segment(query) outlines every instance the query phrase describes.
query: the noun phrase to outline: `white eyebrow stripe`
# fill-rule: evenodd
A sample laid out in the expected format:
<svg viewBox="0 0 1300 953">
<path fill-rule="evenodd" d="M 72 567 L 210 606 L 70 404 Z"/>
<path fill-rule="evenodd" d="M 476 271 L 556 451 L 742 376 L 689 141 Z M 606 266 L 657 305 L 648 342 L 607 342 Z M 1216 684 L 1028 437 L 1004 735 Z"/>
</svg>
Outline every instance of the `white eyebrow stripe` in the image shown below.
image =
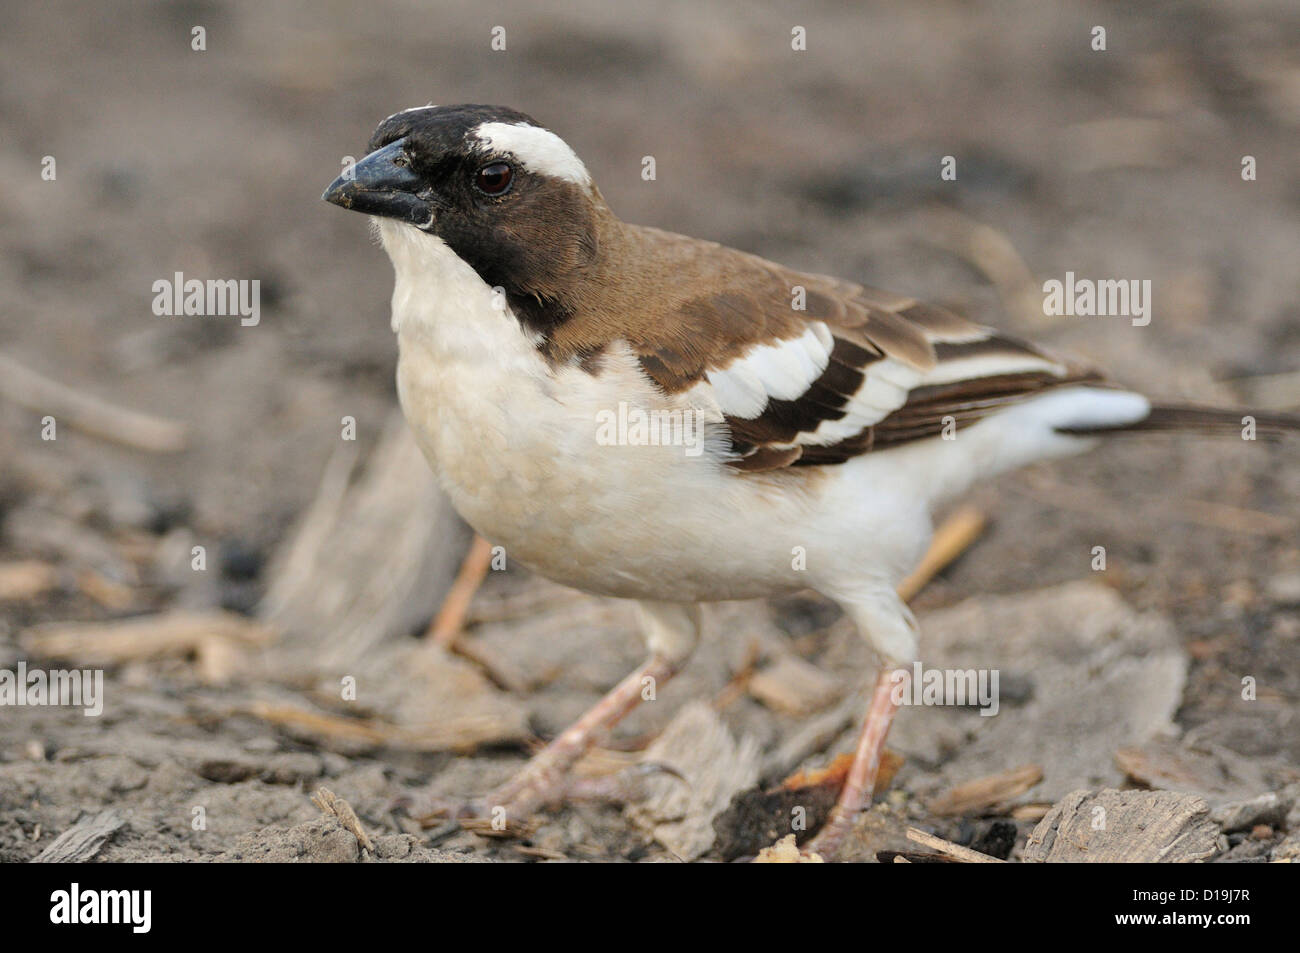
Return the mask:
<svg viewBox="0 0 1300 953">
<path fill-rule="evenodd" d="M 490 122 L 481 124 L 472 132 L 484 145 L 513 154 L 531 171 L 570 181 L 583 186 L 591 186 L 591 179 L 584 165 L 574 152 L 559 136 L 544 128 L 523 123 Z"/>
<path fill-rule="evenodd" d="M 407 108 L 390 115 L 384 120 L 386 122 L 397 116 L 414 111 L 421 111 L 426 109 L 437 108 L 434 103 L 428 103 L 427 105 Z"/>
</svg>

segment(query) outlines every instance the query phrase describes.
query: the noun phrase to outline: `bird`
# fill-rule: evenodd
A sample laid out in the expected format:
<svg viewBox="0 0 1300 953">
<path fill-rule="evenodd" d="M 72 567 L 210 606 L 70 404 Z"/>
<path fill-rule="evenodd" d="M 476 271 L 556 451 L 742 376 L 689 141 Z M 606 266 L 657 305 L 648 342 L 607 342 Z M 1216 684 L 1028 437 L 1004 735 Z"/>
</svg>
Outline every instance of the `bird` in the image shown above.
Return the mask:
<svg viewBox="0 0 1300 953">
<path fill-rule="evenodd" d="M 896 588 L 928 547 L 936 510 L 1007 470 L 1086 451 L 1112 434 L 1180 430 L 1232 434 L 1249 424 L 1265 437 L 1300 428 L 1300 417 L 1163 404 L 1113 381 L 1087 363 L 1057 354 L 913 297 L 787 267 L 717 243 L 624 222 L 610 209 L 582 160 L 562 138 L 524 113 L 500 105 L 427 105 L 397 112 L 379 123 L 362 157 L 325 189 L 324 201 L 367 215 L 395 271 L 390 320 L 398 341 L 397 395 L 417 442 L 454 507 L 472 528 L 533 572 L 588 593 L 635 600 L 646 660 L 503 785 L 474 802 L 525 815 L 564 800 L 573 764 L 641 701 L 645 684 L 663 685 L 685 666 L 702 636 L 702 604 L 813 590 L 838 603 L 880 660 L 846 781 L 826 822 L 804 849 L 832 857 L 871 798 L 885 742 L 909 668 L 920 657 L 919 625 Z"/>
</svg>

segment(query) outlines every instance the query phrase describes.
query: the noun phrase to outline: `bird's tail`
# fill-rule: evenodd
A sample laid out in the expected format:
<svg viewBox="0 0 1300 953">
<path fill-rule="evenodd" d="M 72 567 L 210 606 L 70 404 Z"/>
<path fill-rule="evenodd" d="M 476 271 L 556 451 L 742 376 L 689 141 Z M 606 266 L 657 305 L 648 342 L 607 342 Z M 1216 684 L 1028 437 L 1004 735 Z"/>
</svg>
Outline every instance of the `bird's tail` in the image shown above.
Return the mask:
<svg viewBox="0 0 1300 953">
<path fill-rule="evenodd" d="M 1062 428 L 1059 432 L 1078 435 L 1099 435 L 1111 433 L 1152 432 L 1190 432 L 1221 436 L 1244 436 L 1251 434 L 1261 439 L 1277 440 L 1289 433 L 1300 433 L 1300 414 L 1276 413 L 1257 413 L 1242 409 L 1206 408 L 1182 405 L 1153 405 L 1149 414 L 1141 420 L 1112 426 L 1100 426 L 1084 428 Z"/>
</svg>

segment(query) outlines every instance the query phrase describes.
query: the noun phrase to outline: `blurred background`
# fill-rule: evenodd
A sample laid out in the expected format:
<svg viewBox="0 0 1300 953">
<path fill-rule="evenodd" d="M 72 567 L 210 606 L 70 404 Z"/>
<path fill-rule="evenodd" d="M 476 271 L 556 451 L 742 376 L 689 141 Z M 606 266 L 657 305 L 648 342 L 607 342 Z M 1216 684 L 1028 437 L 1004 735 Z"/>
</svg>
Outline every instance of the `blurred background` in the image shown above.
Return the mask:
<svg viewBox="0 0 1300 953">
<path fill-rule="evenodd" d="M 503 103 L 528 113 L 572 144 L 621 218 L 723 242 L 789 264 L 945 303 L 978 320 L 1092 360 L 1122 381 L 1158 397 L 1264 408 L 1300 407 L 1300 9 L 1284 0 L 1172 3 L 903 2 L 567 4 L 216 1 L 4 4 L 0 68 L 0 664 L 105 669 L 105 715 L 36 708 L 0 710 L 0 859 L 28 860 L 81 818 L 121 810 L 99 859 L 336 857 L 307 791 L 324 784 L 351 802 L 392 859 L 735 856 L 757 848 L 713 832 L 729 798 L 843 750 L 866 653 L 832 607 L 814 596 L 718 610 L 717 634 L 688 673 L 587 767 L 605 774 L 689 735 L 737 780 L 706 804 L 664 789 L 639 806 L 566 808 L 518 842 L 428 830 L 392 803 L 412 792 L 475 793 L 502 778 L 640 659 L 626 606 L 569 594 L 513 568 L 491 573 L 468 605 L 455 653 L 432 653 L 423 638 L 470 544 L 395 418 L 389 264 L 361 221 L 318 198 L 385 115 L 423 103 Z M 1044 809 L 1073 787 L 1160 784 L 1172 775 L 1232 780 L 1182 786 L 1220 800 L 1284 789 L 1300 760 L 1300 446 L 1155 437 L 1012 475 L 972 500 L 979 538 L 915 600 L 934 658 L 1004 666 L 1002 718 L 907 711 L 895 743 L 905 760 L 890 810 L 966 843 L 997 833 L 1019 847 Z M 1152 321 L 1044 316 L 1041 285 L 1066 275 L 1152 281 Z M 261 321 L 154 315 L 152 283 L 176 274 L 261 281 Z M 990 812 L 934 809 L 954 785 L 1034 762 L 1046 778 Z M 1283 841 L 1285 809 L 1269 839 L 1228 832 L 1233 852 L 1264 856 Z M 956 181 L 940 179 L 942 157 L 956 158 Z M 1080 615 L 1107 622 L 1079 634 Z"/>
</svg>

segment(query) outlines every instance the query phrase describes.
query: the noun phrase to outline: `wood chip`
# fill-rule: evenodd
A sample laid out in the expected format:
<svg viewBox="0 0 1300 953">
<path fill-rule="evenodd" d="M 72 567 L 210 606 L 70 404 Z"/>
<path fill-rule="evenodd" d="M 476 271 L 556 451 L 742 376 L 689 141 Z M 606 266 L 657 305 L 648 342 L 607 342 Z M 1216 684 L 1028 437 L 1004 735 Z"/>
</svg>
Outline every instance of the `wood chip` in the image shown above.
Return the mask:
<svg viewBox="0 0 1300 953">
<path fill-rule="evenodd" d="M 1128 779 L 1147 788 L 1170 790 L 1201 795 L 1214 807 L 1248 800 L 1275 789 L 1297 778 L 1294 770 L 1272 771 L 1263 759 L 1245 757 L 1231 750 L 1209 744 L 1194 747 L 1186 740 L 1179 742 L 1158 739 L 1140 746 L 1125 746 L 1114 752 L 1115 761 Z"/>
<path fill-rule="evenodd" d="M 796 839 L 794 834 L 789 834 L 782 838 L 774 844 L 761 850 L 751 863 L 825 863 L 824 859 L 817 853 L 802 853 L 796 845 Z"/>
<path fill-rule="evenodd" d="M 427 724 L 397 725 L 380 719 L 345 717 L 294 705 L 255 702 L 232 709 L 236 713 L 249 715 L 277 726 L 297 737 L 303 737 L 330 748 L 339 748 L 350 752 L 369 747 L 377 747 L 419 752 L 472 751 L 484 744 L 523 740 L 523 727 L 509 714 L 497 718 L 490 712 L 447 713 L 443 719 Z"/>
<path fill-rule="evenodd" d="M 428 643 L 409 639 L 377 649 L 367 660 L 364 673 L 354 676 L 355 697 L 344 700 L 335 676 L 322 676 L 306 699 L 296 692 L 237 704 L 231 711 L 262 719 L 301 739 L 349 754 L 380 747 L 419 752 L 452 751 L 468 752 L 484 744 L 515 743 L 531 739 L 526 706 L 495 688 L 474 665 Z"/>
<path fill-rule="evenodd" d="M 1162 791 L 1106 790 L 1097 791 L 1078 790 L 1069 794 L 1048 813 L 1030 835 L 1023 854 L 1024 862 L 1077 862 L 1110 863 L 1193 862 L 1206 860 L 1218 852 L 1219 827 L 1212 819 L 1206 799 L 1193 795 Z"/>
<path fill-rule="evenodd" d="M 782 782 L 781 787 L 786 790 L 799 790 L 811 787 L 828 786 L 838 791 L 843 786 L 853 762 L 853 754 L 847 752 L 835 757 L 825 769 L 796 772 Z M 905 757 L 886 747 L 882 752 L 873 787 L 872 797 L 878 797 L 888 789 L 898 771 L 905 762 Z"/>
<path fill-rule="evenodd" d="M 82 818 L 57 838 L 32 860 L 33 863 L 68 863 L 85 862 L 93 859 L 107 842 L 126 823 L 123 815 L 116 809 L 108 809 L 96 815 Z"/>
<path fill-rule="evenodd" d="M 511 656 L 499 651 L 493 646 L 481 640 L 461 635 L 449 648 L 457 655 L 475 664 L 498 687 L 505 691 L 524 696 L 532 689 L 533 681 L 520 667 Z"/>
<path fill-rule="evenodd" d="M 923 619 L 928 668 L 959 671 L 988 669 L 1002 673 L 999 688 L 1001 714 L 986 718 L 940 706 L 916 706 L 896 723 L 893 743 L 932 761 L 938 756 L 922 754 L 946 731 L 953 740 L 940 772 L 950 785 L 963 784 L 971 778 L 1017 769 L 1028 762 L 1042 766 L 1043 778 L 1035 799 L 1057 801 L 1073 790 L 1121 786 L 1123 778 L 1113 761 L 1116 746 L 1143 743 L 1168 731 L 1182 699 L 1187 661 L 1170 620 L 1154 612 L 1137 612 L 1114 591 L 1091 579 L 1010 595 L 984 595 L 929 614 Z M 1014 699 L 1008 690 L 1021 672 L 1030 687 Z"/>
<path fill-rule="evenodd" d="M 1014 820 L 1039 821 L 1050 811 L 1053 805 L 1046 802 L 1035 802 L 1015 806 L 1010 812 L 1009 816 Z"/>
<path fill-rule="evenodd" d="M 268 592 L 258 610 L 259 617 L 285 631 L 277 650 L 276 669 L 283 672 L 296 668 L 318 670 L 358 669 L 379 645 L 404 638 L 433 615 L 451 583 L 469 534 L 438 485 L 399 410 L 393 412 L 357 480 L 351 481 L 357 455 L 354 446 L 344 441 L 328 464 L 315 499 L 298 524 L 289 543 L 276 553 L 268 574 Z"/>
<path fill-rule="evenodd" d="M 58 573 L 56 567 L 48 563 L 34 560 L 0 563 L 0 602 L 13 602 L 30 601 L 55 588 L 58 582 Z"/>
<path fill-rule="evenodd" d="M 782 713 L 798 716 L 810 714 L 822 710 L 835 701 L 843 692 L 840 682 L 816 666 L 793 654 L 782 654 L 771 665 L 757 671 L 749 678 L 747 686 L 749 694 L 766 706 Z"/>
<path fill-rule="evenodd" d="M 116 582 L 99 572 L 87 569 L 77 574 L 77 582 L 80 592 L 93 600 L 100 605 L 115 612 L 121 612 L 131 607 L 135 601 L 135 591 L 132 587 Z"/>
<path fill-rule="evenodd" d="M 1255 831 L 1263 829 L 1270 832 L 1272 828 L 1284 826 L 1295 801 L 1294 792 L 1268 792 L 1255 798 L 1223 804 L 1213 810 L 1212 817 L 1224 833 L 1233 833 L 1249 829 Z M 1264 839 L 1271 837 L 1269 832 Z"/>
<path fill-rule="evenodd" d="M 760 755 L 758 745 L 751 737 L 735 739 L 717 713 L 704 701 L 689 702 L 645 753 L 643 761 L 669 766 L 686 779 L 659 776 L 645 782 L 651 794 L 641 803 L 628 805 L 626 812 L 635 823 L 651 832 L 655 839 L 683 860 L 694 860 L 708 851 L 716 839 L 712 820 L 726 808 L 736 794 L 757 784 Z"/>
<path fill-rule="evenodd" d="M 55 622 L 29 628 L 20 635 L 19 644 L 27 651 L 39 657 L 70 660 L 79 664 L 106 665 L 201 653 L 213 639 L 252 649 L 267 644 L 274 636 L 273 630 L 235 613 L 220 610 L 197 612 L 179 611 L 107 622 Z"/>
<path fill-rule="evenodd" d="M 564 861 L 568 859 L 567 855 L 561 851 L 546 847 L 524 845 L 520 845 L 515 848 L 517 852 L 525 856 L 535 857 L 543 860 Z"/>
<path fill-rule="evenodd" d="M 954 786 L 933 799 L 928 806 L 931 812 L 940 816 L 983 814 L 1002 805 L 1037 785 L 1043 778 L 1042 767 L 1036 764 L 1029 764 L 1007 771 L 977 779 Z"/>
</svg>

